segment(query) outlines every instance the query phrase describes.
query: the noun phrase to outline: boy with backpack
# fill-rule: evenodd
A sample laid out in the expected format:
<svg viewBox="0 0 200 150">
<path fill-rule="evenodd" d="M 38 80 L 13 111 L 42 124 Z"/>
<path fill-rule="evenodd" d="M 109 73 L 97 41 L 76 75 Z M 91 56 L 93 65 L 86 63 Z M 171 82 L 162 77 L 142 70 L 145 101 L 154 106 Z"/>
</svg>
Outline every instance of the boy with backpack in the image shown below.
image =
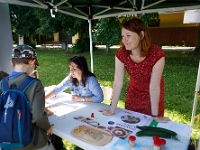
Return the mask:
<svg viewBox="0 0 200 150">
<path fill-rule="evenodd" d="M 19 45 L 14 48 L 13 47 L 11 63 L 14 69 L 14 71 L 6 77 L 1 80 L 0 85 L 0 95 L 1 93 L 0 102 L 0 126 L 1 130 L 0 139 L 0 147 L 4 150 L 51 150 L 55 150 L 52 144 L 48 139 L 48 134 L 52 134 L 52 125 L 49 123 L 47 114 L 44 112 L 45 104 L 45 96 L 44 87 L 39 79 L 36 79 L 29 76 L 37 66 L 39 66 L 35 50 L 31 47 L 27 45 Z M 11 95 L 17 93 L 21 96 L 21 91 L 24 93 L 26 98 L 22 98 L 19 96 L 13 96 Z M 3 133 L 6 136 L 2 137 Z M 26 104 L 23 102 L 27 100 Z M 25 104 L 21 106 L 22 102 Z M 29 113 L 30 111 L 30 115 L 26 115 Z M 15 124 L 15 119 L 17 121 Z M 16 107 L 19 105 L 19 108 Z M 18 92 L 12 93 L 16 91 Z M 5 89 L 10 88 L 7 90 Z"/>
</svg>

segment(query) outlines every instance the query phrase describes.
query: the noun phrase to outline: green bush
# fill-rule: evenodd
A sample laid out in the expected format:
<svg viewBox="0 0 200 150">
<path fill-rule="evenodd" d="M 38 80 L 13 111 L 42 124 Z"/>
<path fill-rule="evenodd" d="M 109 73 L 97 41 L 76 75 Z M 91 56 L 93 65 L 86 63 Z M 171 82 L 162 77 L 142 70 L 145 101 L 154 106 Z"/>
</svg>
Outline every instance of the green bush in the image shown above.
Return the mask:
<svg viewBox="0 0 200 150">
<path fill-rule="evenodd" d="M 85 51 L 89 51 L 90 49 L 90 42 L 88 38 L 86 39 L 80 39 L 76 40 L 76 43 L 74 44 L 72 48 L 73 50 L 73 52 L 78 53 Z"/>
<path fill-rule="evenodd" d="M 33 48 L 36 48 L 37 42 L 35 39 L 33 40 L 32 40 L 27 44 L 29 45 Z"/>
</svg>

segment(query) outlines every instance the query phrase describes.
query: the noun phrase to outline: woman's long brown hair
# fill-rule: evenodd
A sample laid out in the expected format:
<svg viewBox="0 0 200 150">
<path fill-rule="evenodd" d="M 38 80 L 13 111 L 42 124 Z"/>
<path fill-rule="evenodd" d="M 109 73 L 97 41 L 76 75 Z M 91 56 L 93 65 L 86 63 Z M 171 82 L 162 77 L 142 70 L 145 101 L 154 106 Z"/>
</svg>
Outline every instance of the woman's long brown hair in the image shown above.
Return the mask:
<svg viewBox="0 0 200 150">
<path fill-rule="evenodd" d="M 141 22 L 143 21 L 137 18 L 132 18 L 134 19 L 129 20 L 123 24 L 121 28 L 125 28 L 125 29 L 136 33 L 140 36 L 142 30 L 144 32 L 144 36 L 142 40 L 141 41 L 141 54 L 139 54 L 143 57 L 147 56 L 147 54 L 148 54 L 150 50 L 151 40 L 149 32 L 147 28 L 143 22 Z M 121 40 L 121 44 L 122 50 L 128 51 L 127 52 L 127 53 L 131 53 L 131 51 L 126 50 L 126 49 L 124 45 Z"/>
</svg>

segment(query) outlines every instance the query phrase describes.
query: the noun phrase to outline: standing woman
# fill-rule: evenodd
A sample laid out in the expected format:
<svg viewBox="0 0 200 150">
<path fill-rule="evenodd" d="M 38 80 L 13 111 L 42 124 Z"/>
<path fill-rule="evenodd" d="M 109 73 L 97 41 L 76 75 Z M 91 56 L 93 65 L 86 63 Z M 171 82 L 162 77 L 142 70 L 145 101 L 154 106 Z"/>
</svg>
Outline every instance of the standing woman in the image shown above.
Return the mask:
<svg viewBox="0 0 200 150">
<path fill-rule="evenodd" d="M 110 115 L 114 114 L 120 95 L 123 84 L 125 68 L 131 79 L 130 80 L 126 93 L 125 109 L 126 109 L 145 114 L 150 115 L 157 121 L 161 122 L 165 122 L 169 120 L 168 118 L 164 117 L 164 80 L 162 76 L 163 71 L 165 62 L 165 54 L 163 50 L 158 46 L 150 43 L 150 36 L 147 29 L 145 25 L 141 20 L 137 18 L 133 18 L 123 24 L 121 31 L 122 37 L 122 45 L 117 51 L 115 57 L 115 73 L 113 89 L 113 96 L 111 108 L 110 110 L 103 109 L 101 110 L 104 115 Z"/>
<path fill-rule="evenodd" d="M 70 88 L 72 95 L 72 99 L 73 101 L 82 102 L 88 102 L 101 103 L 103 100 L 103 93 L 99 83 L 98 82 L 95 76 L 92 72 L 89 71 L 86 59 L 82 56 L 74 56 L 68 60 L 68 62 L 70 69 L 70 74 L 61 82 L 50 92 L 45 96 L 45 99 L 51 98 L 52 97 L 67 89 L 68 88 Z"/>
</svg>

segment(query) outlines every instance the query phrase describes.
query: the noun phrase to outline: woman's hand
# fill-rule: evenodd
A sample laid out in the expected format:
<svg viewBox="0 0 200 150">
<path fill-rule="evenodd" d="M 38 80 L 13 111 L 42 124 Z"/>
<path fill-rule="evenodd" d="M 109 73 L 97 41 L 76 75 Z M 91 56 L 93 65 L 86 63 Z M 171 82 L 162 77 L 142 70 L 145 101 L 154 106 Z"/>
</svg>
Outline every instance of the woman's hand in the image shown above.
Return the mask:
<svg viewBox="0 0 200 150">
<path fill-rule="evenodd" d="M 72 95 L 72 100 L 78 102 L 82 101 L 83 98 L 80 96 L 76 95 Z"/>
<path fill-rule="evenodd" d="M 114 114 L 114 113 L 110 111 L 112 110 L 104 109 L 99 109 L 99 112 L 102 112 L 103 115 L 109 116 Z"/>
<path fill-rule="evenodd" d="M 163 123 L 167 123 L 168 121 L 172 121 L 168 118 L 166 117 L 153 117 L 153 119 L 157 122 Z"/>
</svg>

